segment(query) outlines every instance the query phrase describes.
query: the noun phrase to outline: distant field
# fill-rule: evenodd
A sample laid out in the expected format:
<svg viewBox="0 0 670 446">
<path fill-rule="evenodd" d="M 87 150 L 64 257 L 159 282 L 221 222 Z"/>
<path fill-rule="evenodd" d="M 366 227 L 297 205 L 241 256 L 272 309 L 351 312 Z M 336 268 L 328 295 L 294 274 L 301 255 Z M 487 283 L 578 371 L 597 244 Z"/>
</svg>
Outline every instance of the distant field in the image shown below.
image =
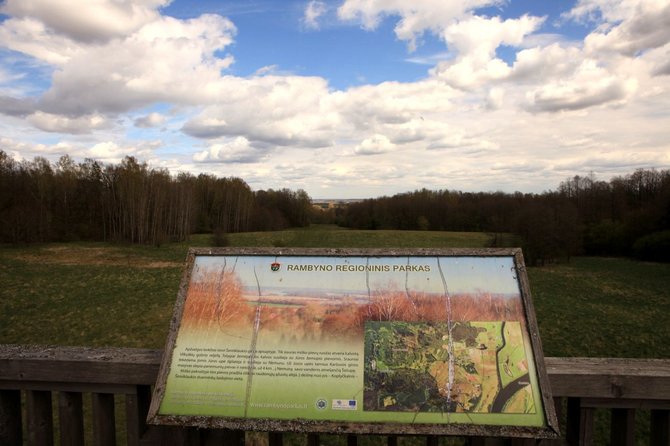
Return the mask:
<svg viewBox="0 0 670 446">
<path fill-rule="evenodd" d="M 188 246 L 209 246 L 209 236 L 194 236 L 189 243 L 166 245 L 160 248 L 94 243 L 47 244 L 24 247 L 0 247 L 0 343 L 25 343 L 162 348 L 164 344 Z M 577 258 L 570 263 L 529 269 L 529 277 L 545 352 L 552 356 L 583 356 L 670 357 L 670 265 L 637 262 L 623 259 Z M 487 234 L 419 231 L 356 231 L 327 226 L 318 226 L 307 229 L 264 233 L 233 234 L 229 236 L 230 246 L 343 247 L 484 247 L 488 239 Z"/>
<path fill-rule="evenodd" d="M 412 248 L 447 247 L 455 248 L 484 247 L 491 237 L 485 233 L 465 232 L 415 231 L 376 230 L 351 230 L 329 225 L 314 225 L 310 228 L 272 232 L 265 232 L 234 234 L 230 236 L 231 246 L 266 246 L 289 247 L 331 247 Z"/>
</svg>

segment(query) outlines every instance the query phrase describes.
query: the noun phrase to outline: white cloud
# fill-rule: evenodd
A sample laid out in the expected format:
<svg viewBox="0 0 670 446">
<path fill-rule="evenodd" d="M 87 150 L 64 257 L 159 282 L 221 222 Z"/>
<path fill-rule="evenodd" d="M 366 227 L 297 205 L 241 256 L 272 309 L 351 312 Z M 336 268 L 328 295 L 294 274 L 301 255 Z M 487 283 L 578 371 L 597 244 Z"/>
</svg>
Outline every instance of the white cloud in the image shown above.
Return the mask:
<svg viewBox="0 0 670 446">
<path fill-rule="evenodd" d="M 538 28 L 544 20 L 543 18 L 524 16 L 518 19 L 508 19 L 504 21 L 497 17 L 487 18 L 475 16 L 449 26 L 443 31 L 443 38 L 450 48 L 454 49 L 459 54 L 452 60 L 439 63 L 431 73 L 454 87 L 465 89 L 476 88 L 491 81 L 506 78 L 512 70 L 505 62 L 495 56 L 497 48 L 502 45 L 519 46 L 523 43 L 523 38 Z"/>
<path fill-rule="evenodd" d="M 85 115 L 74 118 L 70 117 L 37 111 L 27 117 L 27 121 L 39 129 L 48 132 L 79 134 L 90 133 L 94 130 L 107 127 L 109 124 L 105 117 L 99 114 Z"/>
<path fill-rule="evenodd" d="M 7 83 L 12 79 L 12 75 L 10 75 L 9 71 L 5 69 L 2 67 L 0 67 L 0 85 Z"/>
<path fill-rule="evenodd" d="M 377 134 L 363 140 L 354 150 L 355 153 L 359 155 L 376 155 L 385 153 L 389 152 L 393 150 L 395 146 L 389 140 L 385 135 Z"/>
<path fill-rule="evenodd" d="M 355 153 L 364 154 L 376 153 L 390 149 L 394 144 L 405 144 L 427 138 L 434 140 L 442 138 L 446 131 L 443 122 L 429 120 L 429 115 L 453 110 L 453 101 L 462 94 L 435 80 L 407 84 L 391 82 L 354 88 L 344 91 L 330 91 L 324 80 L 317 78 L 267 76 L 260 78 L 238 79 L 230 85 L 230 93 L 221 105 L 209 106 L 185 124 L 182 131 L 194 137 L 213 140 L 223 137 L 243 136 L 253 144 L 299 148 L 346 147 L 346 141 L 360 135 L 359 141 L 366 140 L 353 149 Z M 384 136 L 371 138 L 376 133 Z"/>
<path fill-rule="evenodd" d="M 563 46 L 559 44 L 553 44 L 545 47 L 538 47 L 522 50 L 517 53 L 516 58 L 509 76 L 508 80 L 516 82 L 536 84 L 551 81 L 569 76 L 577 70 L 584 59 L 581 49 L 573 46 Z"/>
<path fill-rule="evenodd" d="M 9 154 L 16 161 L 20 161 L 30 159 L 36 156 L 61 155 L 68 153 L 73 147 L 66 143 L 62 142 L 52 145 L 29 143 L 11 138 L 4 137 L 0 137 L 0 149 Z"/>
<path fill-rule="evenodd" d="M 35 105 L 34 100 L 30 99 L 16 98 L 8 96 L 0 96 L 0 113 L 11 116 L 19 116 L 24 117 L 32 113 L 35 109 Z"/>
<path fill-rule="evenodd" d="M 440 124 L 432 122 L 426 122 L 424 118 L 419 117 L 401 123 L 387 124 L 379 127 L 383 130 L 388 137 L 389 141 L 398 145 L 411 143 L 428 139 L 434 138 Z"/>
<path fill-rule="evenodd" d="M 454 131 L 431 143 L 426 149 L 430 150 L 459 149 L 465 153 L 472 154 L 487 152 L 498 149 L 500 147 L 497 143 L 481 138 L 469 136 L 462 131 L 454 130 Z"/>
<path fill-rule="evenodd" d="M 635 15 L 638 8 L 642 5 L 660 5 L 665 3 L 664 0 L 578 0 L 577 4 L 569 11 L 563 14 L 564 17 L 583 22 L 594 22 L 607 25 L 623 21 Z"/>
<path fill-rule="evenodd" d="M 535 111 L 546 111 L 553 112 L 565 110 L 578 110 L 610 103 L 619 103 L 629 98 L 637 88 L 637 82 L 633 79 L 621 79 L 611 74 L 591 61 L 584 61 L 571 77 L 563 78 L 558 81 L 547 83 L 527 93 L 526 97 L 528 101 L 527 109 Z"/>
<path fill-rule="evenodd" d="M 169 17 L 158 17 L 129 34 L 103 43 L 80 43 L 63 34 L 54 33 L 34 18 L 19 19 L 11 18 L 0 24 L 0 44 L 13 50 L 23 52 L 58 67 L 53 75 L 51 87 L 41 98 L 38 105 L 41 110 L 53 114 L 81 115 L 93 112 L 104 113 L 119 113 L 162 101 L 183 104 L 198 104 L 216 100 L 225 80 L 220 74 L 234 62 L 231 56 L 222 58 L 217 54 L 232 43 L 236 29 L 228 19 L 214 15 L 205 15 L 189 20 L 180 20 Z"/>
<path fill-rule="evenodd" d="M 486 107 L 490 109 L 494 110 L 502 108 L 504 99 L 504 89 L 498 87 L 494 87 L 489 90 L 486 100 Z"/>
<path fill-rule="evenodd" d="M 122 144 L 112 141 L 103 141 L 95 144 L 84 152 L 87 156 L 105 162 L 117 163 L 127 156 L 134 156 L 143 161 L 147 160 L 153 157 L 154 151 L 163 144 L 159 141 L 142 141 L 135 144 L 130 143 L 126 144 Z"/>
<path fill-rule="evenodd" d="M 525 15 L 517 19 L 502 20 L 498 17 L 489 18 L 478 16 L 471 17 L 448 26 L 444 30 L 442 34 L 445 42 L 463 54 L 470 56 L 476 59 L 489 60 L 495 55 L 495 51 L 500 45 L 519 46 L 523 43 L 525 36 L 536 30 L 546 19 Z"/>
<path fill-rule="evenodd" d="M 265 151 L 254 148 L 246 138 L 241 136 L 222 143 L 215 143 L 210 145 L 207 150 L 193 154 L 193 161 L 200 163 L 251 163 L 260 161 L 266 157 Z"/>
<path fill-rule="evenodd" d="M 330 95 L 325 79 L 313 77 L 279 76 L 272 75 L 247 79 L 237 78 L 229 78 L 222 86 L 222 92 L 219 104 L 205 107 L 202 112 L 186 123 L 183 128 L 184 132 L 194 137 L 205 138 L 230 137 L 244 135 L 249 141 L 281 146 L 319 147 L 331 144 L 334 131 L 339 122 L 339 116 L 333 109 L 337 95 Z"/>
<path fill-rule="evenodd" d="M 141 128 L 150 128 L 157 127 L 164 123 L 167 118 L 159 113 L 153 112 L 148 115 L 136 118 L 134 121 L 134 126 Z"/>
<path fill-rule="evenodd" d="M 83 47 L 68 37 L 53 33 L 41 22 L 35 19 L 29 18 L 18 19 L 10 18 L 0 24 L 0 46 L 29 55 L 44 63 L 56 65 L 63 65 L 74 56 L 82 52 Z"/>
<path fill-rule="evenodd" d="M 274 64 L 270 65 L 264 66 L 255 71 L 254 76 L 263 76 L 272 74 L 276 74 L 278 70 L 278 65 Z"/>
<path fill-rule="evenodd" d="M 429 31 L 437 35 L 448 25 L 480 8 L 503 4 L 505 0 L 470 0 L 460 1 L 426 0 L 409 1 L 403 0 L 346 0 L 338 9 L 338 16 L 343 20 L 358 22 L 366 29 L 371 30 L 376 28 L 384 17 L 391 16 L 398 16 L 399 20 L 395 27 L 395 33 L 398 39 L 408 42 L 409 48 L 413 51 L 417 45 L 417 40 L 424 32 Z"/>
<path fill-rule="evenodd" d="M 37 156 L 42 156 L 54 162 L 61 156 L 66 154 L 78 159 L 91 158 L 104 162 L 118 163 L 126 156 L 136 156 L 143 161 L 153 159 L 155 150 L 161 146 L 161 141 L 138 141 L 134 143 L 127 143 L 111 141 L 92 142 L 85 142 L 73 140 L 65 140 L 54 144 L 30 143 L 2 137 L 0 141 L 0 148 L 8 153 L 11 153 L 13 158 L 19 161 L 24 160 L 29 160 Z"/>
<path fill-rule="evenodd" d="M 660 47 L 670 42 L 670 4 L 666 2 L 640 2 L 635 9 L 635 13 L 624 19 L 621 23 L 601 31 L 592 32 L 585 40 L 585 48 L 587 53 L 598 53 L 602 51 L 613 51 L 631 57 L 635 56 L 638 52 L 653 48 Z"/>
<path fill-rule="evenodd" d="M 310 0 L 305 9 L 303 18 L 303 22 L 308 29 L 318 30 L 320 26 L 318 19 L 327 11 L 327 5 L 323 1 L 315 0 Z"/>
<path fill-rule="evenodd" d="M 664 62 L 661 62 L 657 63 L 652 72 L 653 75 L 657 76 L 666 75 L 670 75 L 670 52 L 666 52 L 666 57 Z"/>
<path fill-rule="evenodd" d="M 453 111 L 457 103 L 462 97 L 462 93 L 434 79 L 410 83 L 386 82 L 377 85 L 369 85 L 353 88 L 339 94 L 338 108 L 344 116 L 343 121 L 351 124 L 354 128 L 365 132 L 376 131 L 383 126 L 402 125 L 416 119 L 427 118 L 429 113 L 433 114 Z"/>
<path fill-rule="evenodd" d="M 535 33 L 524 36 L 523 41 L 516 47 L 521 48 L 529 48 L 544 47 L 557 44 L 567 43 L 571 41 L 565 36 L 555 33 Z"/>
<path fill-rule="evenodd" d="M 2 13 L 23 19 L 35 19 L 59 34 L 64 35 L 74 40 L 84 42 L 105 41 L 115 37 L 125 36 L 137 30 L 146 24 L 157 19 L 159 15 L 158 8 L 167 5 L 171 0 L 10 0 L 6 0 L 0 9 Z"/>
<path fill-rule="evenodd" d="M 650 169 L 660 165 L 668 165 L 670 162 L 670 155 L 648 150 L 642 151 L 629 151 L 620 150 L 603 151 L 595 153 L 590 153 L 585 156 L 576 156 L 560 160 L 553 168 L 555 171 L 568 173 L 579 171 L 584 171 L 585 166 L 595 171 L 602 172 L 630 172 L 635 169 Z"/>
<path fill-rule="evenodd" d="M 446 51 L 442 51 L 440 52 L 423 56 L 415 56 L 409 57 L 404 61 L 416 64 L 429 66 L 433 66 L 440 62 L 452 59 L 455 55 L 453 53 Z"/>
<path fill-rule="evenodd" d="M 41 105 L 45 111 L 78 114 L 91 110 L 114 113 L 122 112 L 163 101 L 184 104 L 205 103 L 219 98 L 222 81 L 221 72 L 232 63 L 232 58 L 217 58 L 215 52 L 231 44 L 235 28 L 231 22 L 219 16 L 205 15 L 197 18 L 184 21 L 166 17 L 149 24 L 125 39 L 116 39 L 104 45 L 91 47 L 74 57 L 54 74 L 51 88 L 44 94 Z"/>
</svg>

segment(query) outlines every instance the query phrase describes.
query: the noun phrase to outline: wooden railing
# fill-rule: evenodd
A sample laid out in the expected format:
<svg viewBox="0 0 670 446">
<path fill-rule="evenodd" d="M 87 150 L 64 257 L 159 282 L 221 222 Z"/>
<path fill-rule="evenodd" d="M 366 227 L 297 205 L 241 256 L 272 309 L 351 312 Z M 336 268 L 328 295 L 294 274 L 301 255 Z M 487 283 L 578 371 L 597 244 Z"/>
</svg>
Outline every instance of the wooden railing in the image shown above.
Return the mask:
<svg viewBox="0 0 670 446">
<path fill-rule="evenodd" d="M 96 445 L 210 445 L 221 444 L 239 446 L 244 444 L 245 432 L 186 428 L 147 426 L 145 422 L 151 396 L 151 387 L 158 373 L 161 351 L 140 349 L 54 347 L 0 345 L 0 445 L 79 445 L 91 442 Z M 604 408 L 610 412 L 609 445 L 634 445 L 636 433 L 648 439 L 648 444 L 670 446 L 670 360 L 593 358 L 545 358 L 546 365 L 564 438 L 556 440 L 469 438 L 466 442 L 472 445 L 494 445 L 501 444 L 524 445 L 596 444 L 594 438 L 595 414 Z M 281 433 L 268 433 L 268 446 L 281 446 L 283 437 Z M 636 417 L 649 417 L 646 432 L 636 432 Z M 307 435 L 308 446 L 319 445 L 318 435 Z M 427 446 L 438 446 L 439 437 L 426 437 Z M 357 436 L 346 436 L 347 446 L 356 445 Z M 387 437 L 387 445 L 398 445 L 398 436 Z"/>
</svg>

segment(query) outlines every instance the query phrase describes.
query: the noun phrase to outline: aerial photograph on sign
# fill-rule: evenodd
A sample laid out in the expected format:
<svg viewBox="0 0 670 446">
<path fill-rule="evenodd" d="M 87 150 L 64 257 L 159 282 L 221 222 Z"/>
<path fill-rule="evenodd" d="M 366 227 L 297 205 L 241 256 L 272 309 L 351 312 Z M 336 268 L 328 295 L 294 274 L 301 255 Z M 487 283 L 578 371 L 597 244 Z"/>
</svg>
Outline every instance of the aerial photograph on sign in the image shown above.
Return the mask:
<svg viewBox="0 0 670 446">
<path fill-rule="evenodd" d="M 295 419 L 347 422 L 434 424 L 447 423 L 543 427 L 546 422 L 514 256 L 336 256 L 196 255 L 190 275 L 158 415 L 288 420 Z"/>
<path fill-rule="evenodd" d="M 482 322 L 426 323 L 388 322 L 366 322 L 365 343 L 365 410 L 449 412 L 534 413 L 535 409 L 528 374 L 528 365 L 523 346 L 522 332 L 519 322 Z"/>
</svg>

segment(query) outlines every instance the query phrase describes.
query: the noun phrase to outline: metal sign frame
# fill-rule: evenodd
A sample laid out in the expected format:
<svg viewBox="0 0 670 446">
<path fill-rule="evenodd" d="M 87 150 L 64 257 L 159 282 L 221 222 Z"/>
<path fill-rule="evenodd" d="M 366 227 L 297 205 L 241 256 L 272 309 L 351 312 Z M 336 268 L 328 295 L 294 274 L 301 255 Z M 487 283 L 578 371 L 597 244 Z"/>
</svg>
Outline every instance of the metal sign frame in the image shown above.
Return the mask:
<svg viewBox="0 0 670 446">
<path fill-rule="evenodd" d="M 330 433 L 449 435 L 556 438 L 559 431 L 521 249 L 356 249 L 190 248 L 149 412 L 148 423 L 157 424 L 268 431 Z"/>
</svg>

